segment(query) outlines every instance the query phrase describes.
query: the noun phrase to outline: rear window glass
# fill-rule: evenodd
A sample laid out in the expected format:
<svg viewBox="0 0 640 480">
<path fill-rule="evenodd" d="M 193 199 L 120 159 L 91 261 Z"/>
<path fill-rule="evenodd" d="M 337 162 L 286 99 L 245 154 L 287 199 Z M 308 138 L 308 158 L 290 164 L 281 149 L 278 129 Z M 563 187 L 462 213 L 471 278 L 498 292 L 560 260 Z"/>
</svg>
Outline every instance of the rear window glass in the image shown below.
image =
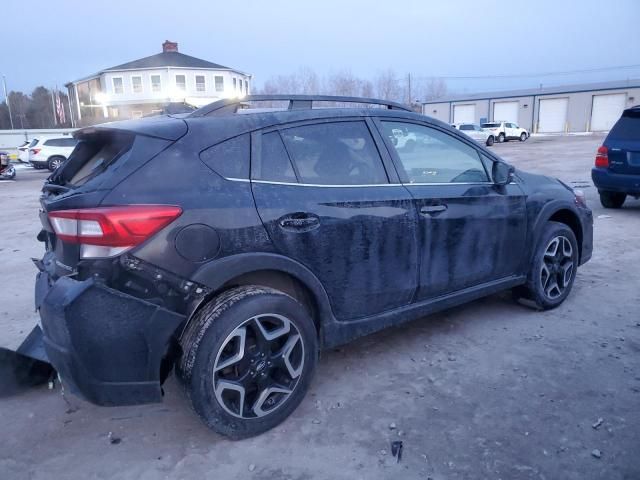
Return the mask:
<svg viewBox="0 0 640 480">
<path fill-rule="evenodd" d="M 200 157 L 203 162 L 217 173 L 226 178 L 249 179 L 250 151 L 250 138 L 248 133 L 222 142 L 211 147 L 201 153 Z"/>
<path fill-rule="evenodd" d="M 633 110 L 624 112 L 622 117 L 618 120 L 608 135 L 608 139 L 628 141 L 636 141 L 640 142 L 640 110 L 637 111 Z"/>
<path fill-rule="evenodd" d="M 80 142 L 69 159 L 74 163 L 80 161 L 81 165 L 71 179 L 69 183 L 74 186 L 82 185 L 102 172 L 112 163 L 121 157 L 130 150 L 133 140 L 133 136 L 124 135 L 120 136 L 106 136 Z"/>
<path fill-rule="evenodd" d="M 500 123 L 484 123 L 480 126 L 483 128 L 495 128 L 500 127 Z"/>
<path fill-rule="evenodd" d="M 474 129 L 473 125 L 461 125 L 460 128 L 460 130 L 465 130 L 469 131 L 470 130 L 474 130 Z"/>
<path fill-rule="evenodd" d="M 254 174 L 255 178 L 260 180 L 286 182 L 291 183 L 297 181 L 291 162 L 279 133 L 278 131 L 265 134 L 262 136 L 261 157 L 257 170 Z"/>
<path fill-rule="evenodd" d="M 379 153 L 366 124 L 359 121 L 350 122 L 322 123 L 287 129 L 282 132 L 284 143 L 294 163 L 301 182 L 311 184 L 334 185 L 360 185 L 389 183 Z"/>
</svg>

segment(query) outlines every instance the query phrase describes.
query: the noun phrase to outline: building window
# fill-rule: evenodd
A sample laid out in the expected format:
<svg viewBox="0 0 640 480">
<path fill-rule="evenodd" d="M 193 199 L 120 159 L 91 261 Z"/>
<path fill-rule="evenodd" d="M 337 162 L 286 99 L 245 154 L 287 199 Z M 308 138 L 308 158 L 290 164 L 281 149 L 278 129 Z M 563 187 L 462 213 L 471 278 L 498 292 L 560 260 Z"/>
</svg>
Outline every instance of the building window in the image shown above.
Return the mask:
<svg viewBox="0 0 640 480">
<path fill-rule="evenodd" d="M 140 76 L 133 76 L 131 77 L 132 85 L 132 89 L 133 93 L 142 93 L 143 89 L 142 84 L 142 77 Z"/>
<path fill-rule="evenodd" d="M 249 93 L 249 84 L 248 80 L 245 80 L 245 94 L 248 95 Z"/>
<path fill-rule="evenodd" d="M 196 75 L 195 80 L 196 78 L 196 91 L 199 92 L 204 92 L 206 87 L 205 82 L 205 76 L 203 75 Z"/>
<path fill-rule="evenodd" d="M 237 82 L 236 78 L 233 78 L 232 84 L 233 82 L 233 87 L 234 91 L 237 90 Z"/>
<path fill-rule="evenodd" d="M 124 92 L 123 82 L 123 78 L 121 77 L 113 77 L 112 80 L 114 94 L 123 94 Z"/>
<path fill-rule="evenodd" d="M 181 91 L 186 91 L 186 76 L 184 75 L 176 75 L 175 78 L 176 84 L 176 88 Z"/>
<path fill-rule="evenodd" d="M 242 92 L 243 87 L 243 83 L 242 79 L 240 79 L 238 80 L 239 84 L 239 90 L 241 94 Z"/>
<path fill-rule="evenodd" d="M 161 87 L 161 76 L 159 75 L 151 75 L 151 80 L 152 92 L 156 93 L 161 92 L 162 88 Z"/>
<path fill-rule="evenodd" d="M 216 92 L 220 92 L 224 91 L 224 81 L 223 76 L 215 76 L 215 88 Z"/>
</svg>

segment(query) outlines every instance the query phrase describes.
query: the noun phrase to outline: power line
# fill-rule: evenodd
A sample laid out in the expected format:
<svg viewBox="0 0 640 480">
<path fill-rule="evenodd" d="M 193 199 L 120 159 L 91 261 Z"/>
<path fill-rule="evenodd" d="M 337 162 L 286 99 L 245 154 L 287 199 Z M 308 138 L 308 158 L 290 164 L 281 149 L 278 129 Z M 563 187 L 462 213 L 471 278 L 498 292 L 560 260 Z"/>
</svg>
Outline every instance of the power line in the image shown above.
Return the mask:
<svg viewBox="0 0 640 480">
<path fill-rule="evenodd" d="M 537 73 L 525 74 L 495 75 L 472 75 L 450 76 L 432 75 L 434 76 L 426 76 L 418 77 L 422 79 L 440 78 L 446 80 L 459 80 L 482 79 L 497 79 L 520 78 L 528 78 L 554 76 L 583 73 L 592 73 L 616 70 L 624 70 L 640 68 L 640 64 L 636 64 L 634 65 L 630 65 L 607 67 L 603 67 L 588 69 Z"/>
</svg>

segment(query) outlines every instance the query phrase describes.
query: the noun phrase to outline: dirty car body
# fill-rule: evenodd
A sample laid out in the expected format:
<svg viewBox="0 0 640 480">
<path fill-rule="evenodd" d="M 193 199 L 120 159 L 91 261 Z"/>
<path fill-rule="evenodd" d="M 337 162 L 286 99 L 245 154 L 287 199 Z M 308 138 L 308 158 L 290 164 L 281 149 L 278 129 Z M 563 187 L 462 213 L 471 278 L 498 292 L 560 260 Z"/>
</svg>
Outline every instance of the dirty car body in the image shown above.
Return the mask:
<svg viewBox="0 0 640 480">
<path fill-rule="evenodd" d="M 292 97 L 287 110 L 252 113 L 234 109 L 233 100 L 191 114 L 112 123 L 83 129 L 74 134 L 80 142 L 66 163 L 53 173 L 43 188 L 40 238 L 47 251 L 37 265 L 36 296 L 48 357 L 70 388 L 96 404 L 117 405 L 161 401 L 161 384 L 183 353 L 182 336 L 202 307 L 225 291 L 243 285 L 264 286 L 284 293 L 306 307 L 316 328 L 320 348 L 333 347 L 363 335 L 527 282 L 532 255 L 549 219 L 569 226 L 578 241 L 580 265 L 590 259 L 592 248 L 592 214 L 569 187 L 552 178 L 515 171 L 483 146 L 442 122 L 398 108 L 311 108 L 312 99 Z M 405 128 L 427 139 L 406 153 L 393 142 L 393 129 Z M 460 172 L 451 166 L 460 160 Z"/>
</svg>

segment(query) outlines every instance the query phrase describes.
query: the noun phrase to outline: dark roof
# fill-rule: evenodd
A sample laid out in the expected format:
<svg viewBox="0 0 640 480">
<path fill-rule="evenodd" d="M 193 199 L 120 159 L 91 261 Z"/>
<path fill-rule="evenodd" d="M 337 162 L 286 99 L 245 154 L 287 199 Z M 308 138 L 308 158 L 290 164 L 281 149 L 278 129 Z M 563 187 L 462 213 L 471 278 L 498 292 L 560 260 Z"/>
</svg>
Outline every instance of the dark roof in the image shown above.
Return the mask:
<svg viewBox="0 0 640 480">
<path fill-rule="evenodd" d="M 640 79 L 627 79 L 629 80 L 603 82 L 586 84 L 572 85 L 567 85 L 519 90 L 503 91 L 486 92 L 474 94 L 454 94 L 422 103 L 426 104 L 433 104 L 464 101 L 485 100 L 531 96 L 571 93 L 605 90 L 611 90 L 629 88 L 640 88 Z"/>
<path fill-rule="evenodd" d="M 129 62 L 109 68 L 103 70 L 103 72 L 107 71 L 152 68 L 167 67 L 192 68 L 203 68 L 224 69 L 229 70 L 231 68 L 211 62 L 187 55 L 177 52 L 164 52 Z"/>
</svg>

